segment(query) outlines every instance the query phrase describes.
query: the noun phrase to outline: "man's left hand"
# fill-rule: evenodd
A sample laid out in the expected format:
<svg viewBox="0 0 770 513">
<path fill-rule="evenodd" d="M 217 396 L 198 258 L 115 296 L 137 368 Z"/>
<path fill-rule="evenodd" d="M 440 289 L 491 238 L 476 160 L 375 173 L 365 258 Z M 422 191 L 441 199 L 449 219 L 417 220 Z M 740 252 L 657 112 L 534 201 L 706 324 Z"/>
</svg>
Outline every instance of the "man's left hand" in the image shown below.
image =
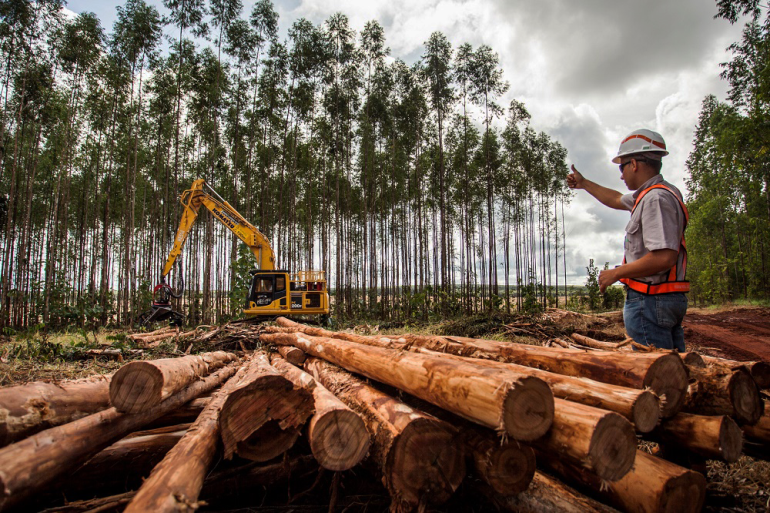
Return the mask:
<svg viewBox="0 0 770 513">
<path fill-rule="evenodd" d="M 619 278 L 617 275 L 617 268 L 615 269 L 609 269 L 600 271 L 598 280 L 600 288 L 600 292 L 603 294 L 608 287 L 619 280 Z"/>
</svg>

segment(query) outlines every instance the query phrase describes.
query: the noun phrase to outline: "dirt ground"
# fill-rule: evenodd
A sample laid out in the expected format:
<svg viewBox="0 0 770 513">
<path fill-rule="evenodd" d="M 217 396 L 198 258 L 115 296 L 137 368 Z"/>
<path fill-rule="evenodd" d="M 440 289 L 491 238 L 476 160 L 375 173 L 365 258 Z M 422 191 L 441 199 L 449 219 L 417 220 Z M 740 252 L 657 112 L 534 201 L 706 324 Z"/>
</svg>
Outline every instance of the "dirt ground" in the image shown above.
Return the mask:
<svg viewBox="0 0 770 513">
<path fill-rule="evenodd" d="M 692 349 L 707 355 L 741 361 L 752 361 L 761 360 L 770 362 L 770 308 L 738 308 L 715 312 L 702 309 L 693 309 L 687 313 L 684 324 L 685 340 L 688 350 Z"/>
</svg>

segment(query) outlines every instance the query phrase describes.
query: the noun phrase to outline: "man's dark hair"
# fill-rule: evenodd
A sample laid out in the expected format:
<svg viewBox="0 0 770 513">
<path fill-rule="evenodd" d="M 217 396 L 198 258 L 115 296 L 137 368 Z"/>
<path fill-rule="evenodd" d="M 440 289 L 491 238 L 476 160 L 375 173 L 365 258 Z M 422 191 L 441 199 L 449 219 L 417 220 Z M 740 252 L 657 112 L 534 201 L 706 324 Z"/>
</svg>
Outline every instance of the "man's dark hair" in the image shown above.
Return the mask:
<svg viewBox="0 0 770 513">
<path fill-rule="evenodd" d="M 647 164 L 650 168 L 654 170 L 656 174 L 659 174 L 662 168 L 662 161 L 660 160 L 651 159 L 641 156 L 634 156 L 633 159 L 637 160 L 637 162 L 643 162 Z"/>
</svg>

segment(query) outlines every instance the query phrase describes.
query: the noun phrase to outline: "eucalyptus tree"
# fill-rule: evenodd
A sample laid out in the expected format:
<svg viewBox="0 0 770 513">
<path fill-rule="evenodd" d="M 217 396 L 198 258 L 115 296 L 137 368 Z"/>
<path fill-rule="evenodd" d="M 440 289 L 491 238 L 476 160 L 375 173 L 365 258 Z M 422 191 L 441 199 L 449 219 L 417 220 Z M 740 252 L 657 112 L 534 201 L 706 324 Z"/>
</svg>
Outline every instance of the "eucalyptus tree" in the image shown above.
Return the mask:
<svg viewBox="0 0 770 513">
<path fill-rule="evenodd" d="M 503 80 L 503 71 L 499 65 L 499 57 L 488 45 L 482 45 L 474 52 L 470 66 L 471 70 L 470 79 L 470 97 L 472 102 L 484 107 L 485 140 L 491 141 L 486 147 L 487 151 L 492 148 L 490 132 L 490 124 L 493 118 L 502 114 L 502 108 L 495 103 L 495 98 L 504 94 L 509 88 L 509 83 Z M 490 294 L 499 295 L 497 276 L 497 262 L 494 219 L 494 183 L 495 179 L 490 155 L 486 153 L 484 167 L 486 172 L 487 188 L 487 215 L 489 254 L 489 282 Z"/>
<path fill-rule="evenodd" d="M 376 187 L 376 171 L 374 167 L 377 140 L 376 127 L 377 120 L 373 119 L 372 90 L 375 72 L 382 76 L 385 58 L 389 53 L 390 49 L 385 46 L 385 35 L 382 26 L 376 21 L 368 21 L 360 35 L 360 44 L 362 63 L 365 69 L 365 90 L 364 107 L 359 118 L 359 131 L 361 135 L 360 161 L 361 179 L 361 184 L 363 195 L 363 257 L 362 288 L 361 292 L 364 302 L 368 300 L 370 305 L 376 303 L 377 271 L 376 260 L 377 256 L 376 243 L 372 235 L 375 231 L 375 215 L 370 216 L 370 212 L 375 211 L 376 192 L 372 189 Z M 371 297 L 367 298 L 367 271 L 372 289 Z"/>
<path fill-rule="evenodd" d="M 127 0 L 125 7 L 117 6 L 117 19 L 113 28 L 110 44 L 113 54 L 119 63 L 124 63 L 128 69 L 129 103 L 130 118 L 128 127 L 125 168 L 124 196 L 126 203 L 124 210 L 125 216 L 123 235 L 124 250 L 123 277 L 124 294 L 123 299 L 123 311 L 130 316 L 134 314 L 129 305 L 136 286 L 136 272 L 133 237 L 135 229 L 136 180 L 138 171 L 139 151 L 139 135 L 143 111 L 143 81 L 145 67 L 160 41 L 162 33 L 160 16 L 156 8 L 147 4 L 144 0 Z M 133 92 L 138 89 L 137 99 Z"/>
<path fill-rule="evenodd" d="M 15 243 L 16 231 L 13 221 L 16 214 L 16 190 L 21 158 L 20 149 L 25 127 L 28 123 L 25 114 L 29 112 L 27 105 L 30 100 L 29 92 L 37 87 L 34 83 L 30 89 L 26 81 L 42 76 L 34 69 L 42 62 L 46 61 L 47 45 L 54 45 L 60 33 L 60 1 L 42 1 L 34 3 L 20 0 L 0 1 L 0 48 L 4 54 L 5 68 L 2 86 L 3 102 L 0 112 L 0 178 L 8 193 L 3 198 L 5 215 L 2 219 L 5 223 L 2 268 L 2 282 L 0 286 L 0 325 L 4 326 L 7 322 L 12 269 L 11 265 L 12 249 Z M 9 160 L 6 149 L 12 146 L 7 140 L 7 130 L 13 130 L 13 152 Z M 13 112 L 9 120 L 5 118 L 12 96 L 17 100 L 11 107 Z M 46 41 L 45 34 L 50 34 Z"/>
<path fill-rule="evenodd" d="M 52 230 L 47 254 L 45 291 L 50 291 L 52 284 L 56 282 L 56 274 L 59 269 L 59 260 L 67 253 L 68 243 L 68 227 L 67 204 L 69 197 L 69 180 L 71 175 L 74 152 L 79 135 L 76 124 L 81 92 L 81 86 L 85 75 L 91 71 L 101 54 L 104 36 L 99 20 L 93 13 L 81 13 L 72 21 L 64 25 L 61 34 L 57 57 L 64 72 L 68 74 L 69 97 L 64 138 L 64 153 L 56 181 L 54 197 Z M 47 323 L 48 319 L 50 300 L 47 293 L 43 315 Z"/>
<path fill-rule="evenodd" d="M 345 235 L 349 233 L 350 225 L 345 207 L 350 207 L 349 196 L 351 180 L 350 158 L 352 154 L 353 124 L 358 107 L 360 80 L 359 54 L 355 46 L 355 34 L 345 14 L 335 13 L 323 24 L 328 47 L 329 57 L 324 75 L 324 84 L 326 88 L 323 100 L 324 109 L 332 127 L 332 136 L 330 152 L 332 158 L 334 189 L 333 193 L 334 222 L 336 241 L 336 281 L 335 286 L 338 302 L 342 296 L 349 311 L 353 307 L 350 298 L 349 278 L 351 273 L 348 246 L 350 240 Z"/>
<path fill-rule="evenodd" d="M 462 107 L 462 114 L 459 120 L 461 124 L 462 134 L 457 134 L 454 159 L 456 176 L 460 177 L 457 182 L 460 193 L 457 199 L 461 207 L 461 217 L 460 221 L 461 239 L 467 241 L 464 249 L 461 253 L 461 273 L 464 269 L 464 301 L 467 311 L 471 305 L 471 275 L 474 264 L 474 254 L 472 241 L 474 237 L 471 209 L 471 203 L 474 196 L 470 195 L 472 181 L 470 164 L 478 139 L 478 133 L 470 122 L 467 110 L 467 105 L 473 73 L 474 53 L 471 44 L 465 43 L 458 48 L 455 58 L 454 73 L 454 80 L 458 86 L 458 94 Z"/>
<path fill-rule="evenodd" d="M 205 36 L 208 32 L 208 25 L 204 21 L 205 8 L 202 0 L 163 0 L 164 6 L 171 11 L 171 17 L 165 21 L 175 24 L 179 29 L 179 34 L 177 55 L 178 59 L 177 71 L 176 116 L 174 151 L 174 184 L 176 189 L 179 178 L 179 139 L 181 108 L 181 103 L 183 94 L 182 87 L 182 80 L 183 58 L 185 54 L 183 47 L 184 31 L 190 28 L 193 35 L 197 37 Z"/>
<path fill-rule="evenodd" d="M 438 132 L 438 160 L 437 164 L 438 174 L 438 188 L 440 219 L 439 232 L 441 260 L 440 266 L 441 286 L 444 292 L 448 292 L 448 270 L 451 260 L 448 252 L 449 246 L 448 242 L 449 234 L 446 211 L 446 197 L 444 151 L 444 144 L 443 140 L 446 120 L 450 113 L 455 100 L 455 95 L 451 85 L 452 77 L 452 58 L 453 52 L 450 43 L 444 34 L 435 31 L 425 43 L 425 52 L 422 57 L 423 66 L 423 78 L 427 84 L 428 98 L 432 109 L 436 116 Z"/>
</svg>

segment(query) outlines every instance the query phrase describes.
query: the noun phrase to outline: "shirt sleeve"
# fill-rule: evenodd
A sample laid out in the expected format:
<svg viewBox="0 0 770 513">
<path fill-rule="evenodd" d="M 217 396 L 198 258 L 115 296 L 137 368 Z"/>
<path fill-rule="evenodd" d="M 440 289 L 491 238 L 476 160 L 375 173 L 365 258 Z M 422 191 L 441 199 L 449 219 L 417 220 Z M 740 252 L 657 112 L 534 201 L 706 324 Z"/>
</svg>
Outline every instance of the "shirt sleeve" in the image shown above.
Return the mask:
<svg viewBox="0 0 770 513">
<path fill-rule="evenodd" d="M 633 208 L 635 201 L 633 194 L 634 193 L 630 193 L 628 194 L 622 195 L 621 200 L 620 200 L 623 206 L 626 207 L 629 212 Z"/>
<path fill-rule="evenodd" d="M 667 191 L 650 191 L 642 201 L 641 221 L 643 229 L 643 240 L 645 248 L 649 251 L 664 249 L 678 250 L 680 245 L 683 223 L 681 207 L 676 199 Z"/>
</svg>

